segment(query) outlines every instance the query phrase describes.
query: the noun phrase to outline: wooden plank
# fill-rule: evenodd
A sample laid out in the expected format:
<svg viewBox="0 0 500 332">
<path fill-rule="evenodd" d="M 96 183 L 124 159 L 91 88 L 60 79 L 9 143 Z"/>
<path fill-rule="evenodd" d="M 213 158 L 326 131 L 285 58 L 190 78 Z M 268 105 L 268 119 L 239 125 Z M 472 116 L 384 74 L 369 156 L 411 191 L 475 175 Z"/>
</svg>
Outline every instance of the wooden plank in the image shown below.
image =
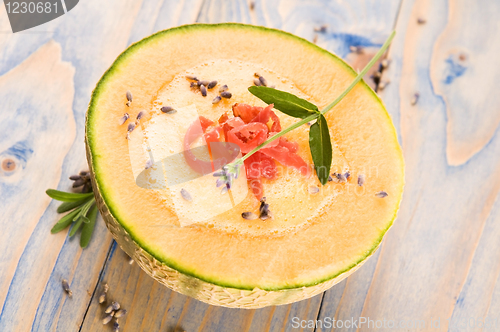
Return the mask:
<svg viewBox="0 0 500 332">
<path fill-rule="evenodd" d="M 4 6 L 0 6 L 0 84 L 0 106 L 4 111 L 0 112 L 0 162 L 9 157 L 15 158 L 17 170 L 8 174 L 0 170 L 0 186 L 2 214 L 0 224 L 2 228 L 0 248 L 2 255 L 0 262 L 0 331 L 52 330 L 73 331 L 80 327 L 112 240 L 102 221 L 98 221 L 94 237 L 88 249 L 80 250 L 78 241 L 67 239 L 65 232 L 51 237 L 50 230 L 59 217 L 55 211 L 58 203 L 52 201 L 43 193 L 48 187 L 68 190 L 70 186 L 69 175 L 86 168 L 83 140 L 84 130 L 84 117 L 92 89 L 103 72 L 134 38 L 141 38 L 153 32 L 150 28 L 132 32 L 137 15 L 147 17 L 142 2 L 118 0 L 103 2 L 94 0 L 82 1 L 69 13 L 42 26 L 12 35 L 4 10 Z M 197 16 L 200 1 L 183 1 L 175 13 L 162 12 L 163 17 L 171 26 Z M 62 277 L 70 281 L 74 296 L 69 300 L 62 291 L 61 284 Z M 154 6 L 153 1 L 147 1 L 144 6 Z M 160 9 L 163 1 L 156 1 Z"/>
<path fill-rule="evenodd" d="M 204 0 L 190 0 L 172 1 L 156 0 L 152 1 L 148 0 L 142 2 L 140 9 L 135 19 L 131 33 L 129 43 L 136 42 L 149 35 L 155 32 L 180 25 L 195 23 Z"/>
<path fill-rule="evenodd" d="M 14 324 L 22 326 L 21 317 L 15 317 L 14 312 L 19 311 L 22 295 L 29 295 L 22 290 L 38 280 L 46 282 L 54 262 L 64 242 L 64 237 L 59 236 L 49 239 L 49 228 L 37 224 L 52 200 L 48 197 L 44 197 L 44 188 L 56 186 L 61 175 L 61 165 L 75 137 L 75 122 L 71 108 L 74 91 L 73 81 L 74 69 L 70 64 L 61 61 L 61 48 L 57 43 L 51 42 L 46 44 L 21 64 L 0 78 L 1 108 L 7 110 L 0 113 L 0 188 L 2 199 L 0 205 L 3 215 L 1 223 L 3 230 L 0 234 L 0 249 L 2 256 L 0 263 L 0 304 L 8 303 L 5 299 L 9 297 L 17 297 L 16 303 L 4 306 L 2 313 L 8 315 Z M 41 247 L 51 243 L 51 248 L 38 253 L 38 258 L 24 251 L 31 241 L 31 234 L 43 227 L 46 235 L 35 240 Z M 25 310 L 32 312 L 36 311 L 36 304 L 43 294 L 43 289 L 30 289 L 30 300 L 23 303 Z M 31 257 L 30 265 L 38 270 L 42 276 L 18 266 L 18 261 L 27 255 Z M 53 123 L 53 130 L 47 131 L 48 123 Z M 54 154 L 52 146 L 57 145 L 61 146 Z M 44 167 L 52 170 L 48 175 Z M 51 156 L 50 160 L 45 160 L 47 155 Z M 0 324 L 0 328 L 6 321 L 2 320 Z M 20 283 L 20 278 L 27 283 Z"/>
<path fill-rule="evenodd" d="M 382 44 L 392 30 L 400 4 L 400 0 L 391 0 L 383 2 L 371 0 L 361 1 L 327 1 L 323 0 L 307 1 L 291 0 L 269 1 L 257 0 L 253 1 L 241 0 L 235 1 L 213 0 L 205 0 L 198 21 L 204 23 L 216 23 L 228 21 L 232 21 L 266 26 L 284 30 L 311 41 L 315 41 L 320 46 L 339 55 L 360 70 Z M 362 52 L 358 53 L 351 50 L 352 46 L 360 48 Z M 326 28 L 324 32 L 314 30 L 324 25 Z M 253 10 L 249 6 L 250 2 L 254 4 Z M 280 50 L 269 50 L 275 52 Z"/>
<path fill-rule="evenodd" d="M 500 294 L 499 290 L 500 284 L 500 251 L 496 250 L 500 236 L 500 194 L 499 194 L 487 219 L 470 267 L 469 272 L 457 299 L 450 318 L 449 331 L 462 331 L 466 330 L 471 331 L 491 331 L 498 330 L 500 324 L 498 315 L 500 312 Z"/>
<path fill-rule="evenodd" d="M 497 54 L 498 41 L 490 43 L 497 35 L 496 23 L 484 18 L 499 9 L 498 3 L 491 1 L 486 5 L 462 1 L 414 1 L 404 0 L 397 24 L 398 34 L 389 55 L 392 63 L 384 78 L 392 82 L 382 94 L 399 132 L 406 160 L 406 188 L 398 219 L 383 244 L 372 280 L 364 281 L 370 285 L 366 295 L 355 294 L 344 296 L 337 312 L 345 311 L 344 317 L 365 317 L 374 320 L 420 324 L 410 329 L 401 326 L 390 329 L 395 331 L 418 330 L 449 330 L 453 331 L 480 330 L 478 326 L 464 329 L 458 324 L 471 317 L 476 321 L 499 316 L 498 268 L 498 218 L 500 182 L 500 136 L 498 128 L 498 103 L 489 90 L 488 77 L 499 75 L 499 69 L 484 65 L 484 60 Z M 470 116 L 471 109 L 464 111 L 464 107 L 479 107 L 487 100 L 487 107 L 481 107 L 480 121 Z M 472 32 L 477 28 L 485 31 L 496 30 L 490 36 L 480 36 Z M 417 105 L 411 105 L 416 92 L 420 95 Z M 366 324 L 359 327 L 360 331 L 370 330 Z M 459 59 L 462 52 L 467 55 L 464 61 Z M 418 24 L 419 17 L 425 24 Z M 499 330 L 497 325 L 490 330 Z"/>
<path fill-rule="evenodd" d="M 491 64 L 495 62 L 497 58 L 498 44 L 500 40 L 500 30 L 497 26 L 498 21 L 495 17 L 500 10 L 500 3 L 496 1 L 489 1 L 481 5 L 475 4 L 471 6 L 469 2 L 464 0 L 448 2 L 448 22 L 436 41 L 430 64 L 430 75 L 436 94 L 442 97 L 446 105 L 447 117 L 447 139 L 446 154 L 449 165 L 460 165 L 465 163 L 484 148 L 492 139 L 500 123 L 500 113 L 498 109 L 500 102 L 500 97 L 497 93 L 493 83 L 497 80 L 498 70 L 491 70 Z M 469 121 L 459 121 L 465 118 Z"/>
<path fill-rule="evenodd" d="M 315 319 L 322 297 L 319 295 L 309 300 L 300 302 L 292 305 L 267 308 L 259 310 L 233 309 L 211 306 L 172 291 L 161 285 L 152 279 L 135 264 L 129 265 L 127 256 L 118 247 L 114 245 L 96 294 L 92 302 L 83 326 L 82 331 L 98 331 L 102 329 L 103 310 L 107 307 L 98 303 L 98 298 L 105 282 L 109 285 L 108 304 L 113 300 L 117 301 L 129 312 L 125 318 L 119 320 L 120 326 L 126 331 L 217 331 L 243 331 L 288 330 L 287 317 L 301 316 Z"/>
<path fill-rule="evenodd" d="M 176 25 L 193 22 L 197 17 L 200 22 L 240 21 L 281 28 L 312 40 L 317 35 L 318 44 L 342 55 L 353 63 L 364 57 L 350 51 L 348 46 L 362 46 L 367 52 L 378 47 L 390 31 L 399 0 L 377 5 L 377 1 L 361 1 L 354 3 L 319 1 L 310 2 L 288 1 L 272 2 L 256 1 L 252 11 L 246 2 L 188 0 L 182 1 L 108 1 L 104 4 L 96 0 L 86 0 L 63 17 L 23 33 L 11 34 L 5 15 L 0 15 L 0 62 L 0 81 L 17 67 L 19 77 L 24 61 L 46 47 L 53 50 L 38 59 L 34 71 L 50 76 L 55 74 L 43 70 L 56 69 L 60 66 L 75 72 L 63 87 L 68 88 L 74 84 L 74 96 L 48 83 L 40 74 L 32 83 L 42 96 L 31 102 L 36 112 L 33 122 L 62 112 L 62 118 L 45 122 L 36 138 L 41 142 L 55 142 L 44 149 L 37 146 L 22 172 L 21 182 L 26 186 L 12 189 L 9 207 L 25 206 L 25 198 L 30 198 L 30 208 L 21 219 L 19 212 L 8 210 L 0 225 L 14 228 L 8 220 L 23 220 L 22 240 L 13 245 L 9 242 L 2 242 L 13 253 L 1 261 L 0 330 L 51 330 L 72 331 L 81 325 L 90 299 L 97 283 L 100 270 L 106 259 L 111 240 L 102 223 L 98 223 L 96 233 L 89 249 L 80 250 L 77 241 L 67 240 L 64 234 L 49 236 L 49 230 L 57 218 L 55 211 L 58 204 L 51 202 L 42 192 L 50 186 L 66 190 L 70 184 L 66 177 L 85 167 L 82 141 L 84 115 L 91 91 L 99 77 L 121 51 L 128 45 L 156 31 Z M 124 326 L 152 328 L 176 326 L 196 329 L 201 325 L 206 330 L 291 330 L 290 318 L 314 319 L 318 313 L 321 296 L 292 305 L 249 311 L 210 307 L 167 290 L 154 282 L 135 266 L 131 267 L 113 250 L 104 272 L 105 278 L 119 277 L 117 284 L 112 286 L 117 296 L 133 309 Z M 1 113 L 5 117 L 2 126 L 24 132 L 38 133 L 31 127 L 16 123 L 7 113 Z M 93 313 L 98 314 L 95 296 L 83 327 L 101 329 Z M 74 295 L 73 299 L 67 299 L 61 289 L 61 278 L 70 280 Z M 7 94 L 13 90 L 3 89 L 0 93 L 0 104 L 5 109 L 12 109 Z M 58 107 L 41 103 L 50 95 L 62 104 Z M 326 23 L 330 24 L 325 34 L 314 33 L 314 28 Z M 63 119 L 73 114 L 76 126 L 64 125 Z M 1 146 L 0 153 L 7 151 L 12 145 Z M 0 135 L 2 144 L 9 141 Z M 61 54 L 52 51 L 59 47 Z"/>
<path fill-rule="evenodd" d="M 366 298 L 374 272 L 378 262 L 380 250 L 377 251 L 363 267 L 345 280 L 342 285 L 335 286 L 331 289 L 325 292 L 324 300 L 321 306 L 320 312 L 317 318 L 319 322 L 316 326 L 316 331 L 330 331 L 332 326 L 332 320 L 346 322 L 361 316 L 363 308 L 363 302 L 362 300 Z M 336 330 L 342 330 L 351 331 L 354 329 L 351 326 L 347 327 L 344 324 Z M 330 319 L 330 325 L 328 322 Z"/>
</svg>

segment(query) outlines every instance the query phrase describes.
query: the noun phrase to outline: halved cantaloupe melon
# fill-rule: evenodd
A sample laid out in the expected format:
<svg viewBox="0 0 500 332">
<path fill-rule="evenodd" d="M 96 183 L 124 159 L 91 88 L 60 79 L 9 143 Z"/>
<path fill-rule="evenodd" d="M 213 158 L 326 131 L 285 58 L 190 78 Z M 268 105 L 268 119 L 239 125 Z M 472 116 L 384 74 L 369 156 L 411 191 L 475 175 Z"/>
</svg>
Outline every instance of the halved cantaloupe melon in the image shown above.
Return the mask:
<svg viewBox="0 0 500 332">
<path fill-rule="evenodd" d="M 173 126 L 180 134 L 195 114 L 216 120 L 236 102 L 262 106 L 266 105 L 246 90 L 253 84 L 254 72 L 258 72 L 279 89 L 293 93 L 323 107 L 340 94 L 355 78 L 356 73 L 338 57 L 300 38 L 278 30 L 230 23 L 210 25 L 202 24 L 183 26 L 157 33 L 131 46 L 121 54 L 100 80 L 93 93 L 86 119 L 86 139 L 87 155 L 98 206 L 109 229 L 120 246 L 152 277 L 172 289 L 211 304 L 230 307 L 251 308 L 288 303 L 310 297 L 324 291 L 356 270 L 376 249 L 396 217 L 404 186 L 404 162 L 393 124 L 380 99 L 364 82 L 359 83 L 333 110 L 326 114 L 334 149 L 333 170 L 349 170 L 351 177 L 347 183 L 330 182 L 314 195 L 307 189 L 320 184 L 314 176 L 307 178 L 291 168 L 280 167 L 278 179 L 264 181 L 264 190 L 274 218 L 267 220 L 244 220 L 240 213 L 258 209 L 259 203 L 250 191 L 244 191 L 232 206 L 212 214 L 214 207 L 230 204 L 225 196 L 214 193 L 215 181 L 191 186 L 192 202 L 178 204 L 181 185 L 151 189 L 138 185 L 138 173 L 146 162 L 151 149 L 168 154 L 178 150 L 176 139 L 171 137 Z M 203 97 L 196 89 L 192 89 L 185 77 L 192 74 L 227 85 L 233 97 L 212 105 L 211 100 L 218 95 L 218 86 Z M 285 135 L 288 139 L 299 143 L 299 156 L 312 165 L 308 143 L 308 126 L 303 126 Z M 126 140 L 127 124 L 121 126 L 117 120 L 128 112 L 133 120 L 141 110 L 147 114 Z M 276 111 L 284 128 L 298 120 Z M 174 114 L 164 114 L 159 109 L 166 104 L 179 110 Z M 125 91 L 132 92 L 134 102 L 126 106 Z M 357 185 L 357 177 L 362 174 L 366 180 L 363 186 Z M 198 219 L 192 224 L 180 222 L 191 216 Z M 390 195 L 382 199 L 374 195 L 383 190 Z"/>
</svg>

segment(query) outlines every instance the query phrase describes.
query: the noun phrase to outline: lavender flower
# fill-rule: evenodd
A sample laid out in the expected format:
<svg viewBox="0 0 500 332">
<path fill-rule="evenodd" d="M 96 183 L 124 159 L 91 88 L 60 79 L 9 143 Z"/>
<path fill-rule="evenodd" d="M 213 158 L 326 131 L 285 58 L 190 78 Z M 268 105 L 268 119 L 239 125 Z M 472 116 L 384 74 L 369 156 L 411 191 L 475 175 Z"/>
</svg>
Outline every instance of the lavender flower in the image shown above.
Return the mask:
<svg viewBox="0 0 500 332">
<path fill-rule="evenodd" d="M 241 158 L 240 159 L 232 163 L 226 165 L 221 168 L 221 170 L 214 173 L 213 176 L 218 178 L 216 182 L 216 187 L 224 186 L 221 191 L 221 194 L 225 194 L 232 186 L 234 180 L 238 178 L 242 164 Z"/>
</svg>

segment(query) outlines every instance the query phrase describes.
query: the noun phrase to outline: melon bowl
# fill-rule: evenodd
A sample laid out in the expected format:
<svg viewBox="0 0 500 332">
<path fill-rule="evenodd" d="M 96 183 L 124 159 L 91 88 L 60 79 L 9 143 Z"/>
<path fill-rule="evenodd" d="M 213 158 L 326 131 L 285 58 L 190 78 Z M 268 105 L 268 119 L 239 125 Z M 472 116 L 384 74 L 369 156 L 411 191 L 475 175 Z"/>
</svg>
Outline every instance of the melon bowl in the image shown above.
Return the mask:
<svg viewBox="0 0 500 332">
<path fill-rule="evenodd" d="M 263 186 L 273 217 L 267 220 L 246 220 L 241 217 L 242 212 L 258 210 L 259 202 L 249 190 L 232 208 L 214 214 L 215 209 L 226 204 L 226 196 L 214 196 L 212 187 L 190 188 L 194 201 L 179 205 L 179 188 L 149 188 L 140 184 L 142 174 L 152 145 L 158 152 L 175 149 L 175 142 L 161 130 L 172 125 L 182 127 L 190 110 L 215 121 L 236 103 L 266 106 L 246 90 L 254 83 L 254 73 L 258 72 L 278 89 L 291 92 L 323 108 L 344 90 L 356 76 L 356 72 L 338 57 L 303 39 L 282 31 L 242 24 L 226 23 L 187 25 L 159 32 L 132 45 L 120 55 L 99 81 L 92 95 L 86 119 L 86 151 L 97 205 L 109 230 L 122 249 L 137 262 L 145 272 L 170 289 L 213 305 L 237 308 L 258 308 L 289 303 L 309 298 L 328 289 L 357 270 L 376 250 L 396 217 L 404 187 L 404 162 L 393 124 L 381 99 L 362 81 L 326 116 L 334 148 L 332 170 L 350 171 L 349 181 L 320 186 L 315 176 L 308 177 L 282 166 L 277 179 L 263 181 Z M 298 153 L 308 164 L 312 164 L 308 142 L 308 126 L 303 126 L 285 136 L 299 145 Z M 206 98 L 189 84 L 187 75 L 218 81 L 218 86 L 208 91 Z M 192 224 L 183 224 L 179 211 L 192 211 L 198 218 L 205 210 L 210 217 Z M 141 111 L 145 113 L 127 139 L 127 124 L 120 125 L 118 120 L 127 112 L 132 123 Z M 212 104 L 222 84 L 227 84 L 233 96 Z M 295 119 L 276 111 L 284 128 L 293 123 Z M 179 111 L 173 115 L 161 112 L 162 105 L 170 105 Z M 132 104 L 126 105 L 126 90 L 133 94 Z M 321 187 L 320 194 L 311 194 L 306 188 Z M 389 193 L 385 199 L 375 196 L 380 190 Z M 366 180 L 361 187 L 356 181 L 360 175 Z"/>
</svg>

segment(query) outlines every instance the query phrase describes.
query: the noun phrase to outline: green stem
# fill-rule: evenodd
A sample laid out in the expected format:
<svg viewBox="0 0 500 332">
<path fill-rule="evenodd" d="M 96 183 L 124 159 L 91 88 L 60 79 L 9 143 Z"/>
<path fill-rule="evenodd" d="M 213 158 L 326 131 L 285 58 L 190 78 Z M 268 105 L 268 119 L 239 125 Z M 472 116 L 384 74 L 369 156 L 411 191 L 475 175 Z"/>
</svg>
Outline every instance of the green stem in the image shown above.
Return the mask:
<svg viewBox="0 0 500 332">
<path fill-rule="evenodd" d="M 269 138 L 251 151 L 241 158 L 242 162 L 259 150 L 278 138 L 295 129 L 317 118 L 321 114 L 325 114 L 338 104 L 362 79 L 368 71 L 384 53 L 387 49 L 392 41 L 394 37 L 396 32 L 394 30 L 380 49 L 376 54 L 371 60 L 357 76 L 347 89 L 340 95 L 330 104 L 325 107 L 320 113 L 314 114 L 290 126 L 278 133 Z"/>
<path fill-rule="evenodd" d="M 396 32 L 394 30 L 376 54 L 371 60 L 357 76 L 348 88 L 338 97 L 330 104 L 324 108 L 321 112 L 323 115 L 329 111 L 339 103 L 361 80 L 365 76 L 368 71 L 384 53 L 389 46 L 392 41 L 394 37 Z"/>
</svg>

